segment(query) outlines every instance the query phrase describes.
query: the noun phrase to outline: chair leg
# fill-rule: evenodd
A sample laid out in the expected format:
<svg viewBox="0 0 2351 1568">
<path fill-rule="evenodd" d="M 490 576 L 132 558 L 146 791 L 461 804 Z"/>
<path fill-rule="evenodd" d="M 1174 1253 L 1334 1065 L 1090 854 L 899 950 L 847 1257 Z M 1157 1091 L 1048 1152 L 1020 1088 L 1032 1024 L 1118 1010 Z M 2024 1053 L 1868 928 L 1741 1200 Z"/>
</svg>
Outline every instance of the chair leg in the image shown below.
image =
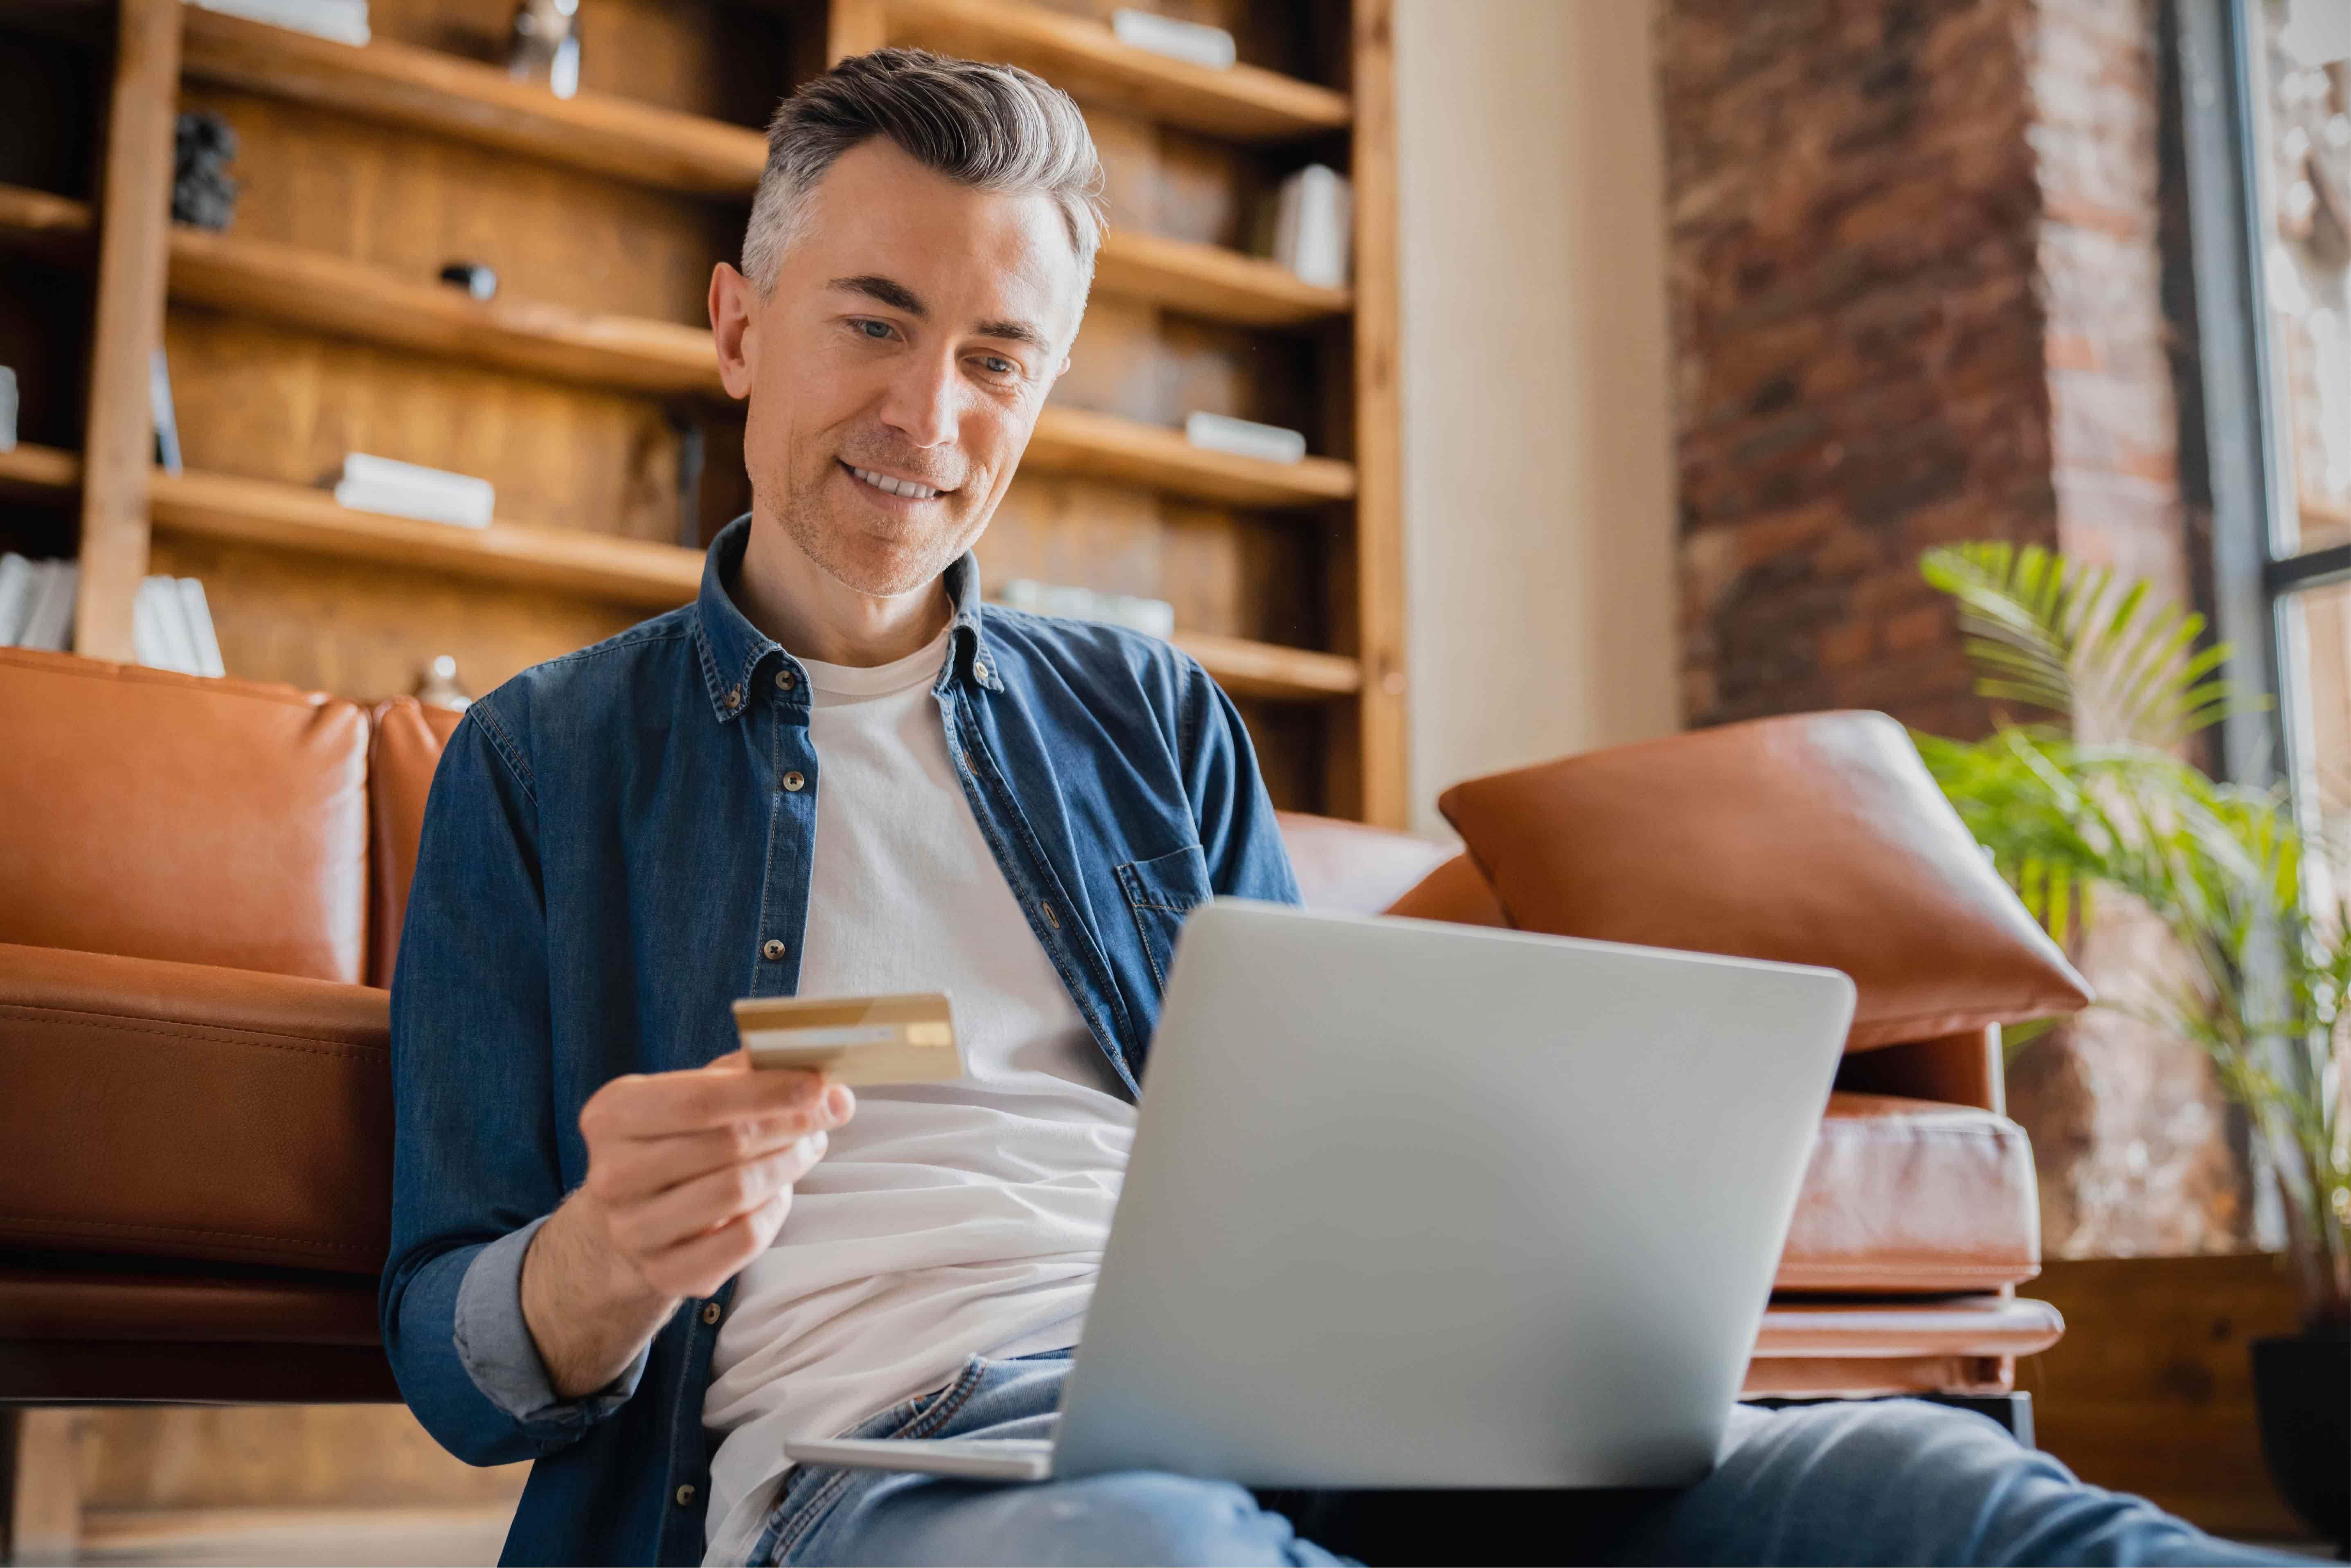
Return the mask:
<svg viewBox="0 0 2351 1568">
<path fill-rule="evenodd" d="M 5 1509 L 5 1561 L 16 1564 L 70 1563 L 78 1559 L 81 1530 L 80 1461 L 81 1412 L 71 1408 L 34 1408 L 0 1409 L 0 1509 Z"/>
</svg>

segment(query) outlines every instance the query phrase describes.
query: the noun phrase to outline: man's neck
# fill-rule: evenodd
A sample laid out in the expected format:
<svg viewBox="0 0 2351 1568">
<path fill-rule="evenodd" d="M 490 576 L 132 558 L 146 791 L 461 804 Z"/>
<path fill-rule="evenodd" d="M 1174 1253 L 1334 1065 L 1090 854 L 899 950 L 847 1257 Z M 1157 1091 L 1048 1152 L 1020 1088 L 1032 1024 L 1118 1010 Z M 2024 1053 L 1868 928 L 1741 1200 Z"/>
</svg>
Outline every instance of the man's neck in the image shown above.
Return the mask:
<svg viewBox="0 0 2351 1568">
<path fill-rule="evenodd" d="M 886 664 L 918 652 L 940 633 L 954 612 L 943 580 L 902 595 L 883 597 L 862 593 L 845 585 L 811 561 L 777 522 L 754 518 L 734 590 L 738 607 L 753 625 L 799 658 L 855 668 Z"/>
</svg>

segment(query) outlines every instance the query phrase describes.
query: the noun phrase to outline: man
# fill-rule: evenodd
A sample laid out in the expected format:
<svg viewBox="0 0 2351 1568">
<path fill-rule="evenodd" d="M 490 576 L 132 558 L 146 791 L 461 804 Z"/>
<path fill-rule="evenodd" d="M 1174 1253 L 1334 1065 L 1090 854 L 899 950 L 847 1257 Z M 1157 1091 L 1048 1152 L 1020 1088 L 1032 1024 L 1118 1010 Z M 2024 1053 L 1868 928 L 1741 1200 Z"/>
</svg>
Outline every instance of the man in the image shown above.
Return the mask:
<svg viewBox="0 0 2351 1568">
<path fill-rule="evenodd" d="M 1077 333 L 1099 237 L 1097 160 L 1074 106 L 1028 73 L 890 49 L 843 63 L 778 111 L 739 271 L 716 267 L 708 301 L 725 385 L 744 399 L 754 509 L 713 543 L 697 603 L 523 674 L 474 706 L 448 745 L 428 810 L 393 998 L 397 1141 L 393 1249 L 381 1292 L 385 1340 L 411 1406 L 452 1451 L 477 1463 L 538 1458 L 507 1548 L 510 1561 L 1331 1562 L 1234 1485 L 1150 1473 L 1009 1489 L 789 1466 L 789 1436 L 1041 1434 L 1078 1334 L 1134 1127 L 1134 1102 L 1176 925 L 1211 894 L 1297 898 L 1243 725 L 1200 668 L 1160 642 L 981 606 L 971 559 Z M 1740 1442 L 1714 1478 L 1565 1554 L 2220 1561 L 2230 1551 L 2137 1503 L 2083 1488 L 1977 1417 L 1905 1404 L 1740 1418 Z M 735 997 L 949 989 L 970 1063 L 962 1082 L 851 1093 L 803 1074 L 751 1071 L 730 1045 Z"/>
</svg>

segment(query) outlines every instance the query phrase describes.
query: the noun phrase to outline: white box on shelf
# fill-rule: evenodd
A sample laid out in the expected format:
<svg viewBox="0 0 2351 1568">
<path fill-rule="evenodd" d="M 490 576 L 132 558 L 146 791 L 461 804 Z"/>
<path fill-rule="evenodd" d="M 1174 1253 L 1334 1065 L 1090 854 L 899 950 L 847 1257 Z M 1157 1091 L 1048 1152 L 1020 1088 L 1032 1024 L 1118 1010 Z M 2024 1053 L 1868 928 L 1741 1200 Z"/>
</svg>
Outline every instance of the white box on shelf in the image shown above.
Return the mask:
<svg viewBox="0 0 2351 1568">
<path fill-rule="evenodd" d="M 1175 627 L 1174 608 L 1168 601 L 1137 595 L 1102 593 L 1081 587 L 1046 583 L 1029 579 L 1012 579 L 998 590 L 999 603 L 1033 613 L 1118 625 L 1164 639 L 1172 636 Z"/>
<path fill-rule="evenodd" d="M 133 629 L 134 657 L 141 665 L 183 673 L 196 674 L 193 638 L 186 624 L 173 580 L 165 574 L 143 578 L 134 601 Z"/>
<path fill-rule="evenodd" d="M 1131 8 L 1121 8 L 1113 14 L 1112 25 L 1115 37 L 1126 45 L 1213 69 L 1228 69 L 1237 62 L 1237 47 L 1233 35 L 1225 29 Z"/>
<path fill-rule="evenodd" d="M 337 502 L 348 507 L 477 528 L 488 527 L 493 519 L 495 489 L 487 480 L 360 453 L 350 453 L 344 459 L 342 477 L 333 492 Z"/>
<path fill-rule="evenodd" d="M 1307 282 L 1335 288 L 1347 286 L 1351 256 L 1352 188 L 1346 178 L 1319 162 L 1299 170 L 1281 183 L 1277 200 L 1272 258 Z"/>
<path fill-rule="evenodd" d="M 188 628 L 193 640 L 197 674 L 213 677 L 225 677 L 225 670 L 207 598 L 200 580 L 193 578 L 175 579 L 175 584 Z"/>
<path fill-rule="evenodd" d="M 356 47 L 364 47 L 371 39 L 367 0 L 187 0 L 203 8 L 311 35 Z"/>
<path fill-rule="evenodd" d="M 1207 412 L 1196 411 L 1186 415 L 1185 431 L 1187 441 L 1195 446 L 1274 462 L 1297 463 L 1306 455 L 1307 442 L 1301 432 Z"/>
</svg>

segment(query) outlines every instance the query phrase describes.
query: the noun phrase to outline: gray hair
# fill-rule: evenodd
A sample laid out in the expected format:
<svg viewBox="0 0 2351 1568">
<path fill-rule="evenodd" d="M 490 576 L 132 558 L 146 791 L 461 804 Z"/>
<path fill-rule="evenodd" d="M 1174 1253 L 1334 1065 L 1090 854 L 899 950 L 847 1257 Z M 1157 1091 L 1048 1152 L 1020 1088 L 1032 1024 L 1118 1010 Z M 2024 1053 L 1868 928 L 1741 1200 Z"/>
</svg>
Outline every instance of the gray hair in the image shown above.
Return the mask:
<svg viewBox="0 0 2351 1568">
<path fill-rule="evenodd" d="M 783 254 L 803 235 L 813 192 L 841 155 L 877 135 L 887 139 L 920 163 L 965 186 L 993 193 L 1046 193 L 1060 208 L 1084 280 L 1090 283 L 1102 230 L 1101 163 L 1081 112 L 1068 95 L 1024 68 L 955 58 L 916 48 L 889 47 L 844 59 L 782 101 L 769 126 L 768 157 L 754 201 L 742 252 L 742 270 L 763 296 L 771 291 Z"/>
</svg>

